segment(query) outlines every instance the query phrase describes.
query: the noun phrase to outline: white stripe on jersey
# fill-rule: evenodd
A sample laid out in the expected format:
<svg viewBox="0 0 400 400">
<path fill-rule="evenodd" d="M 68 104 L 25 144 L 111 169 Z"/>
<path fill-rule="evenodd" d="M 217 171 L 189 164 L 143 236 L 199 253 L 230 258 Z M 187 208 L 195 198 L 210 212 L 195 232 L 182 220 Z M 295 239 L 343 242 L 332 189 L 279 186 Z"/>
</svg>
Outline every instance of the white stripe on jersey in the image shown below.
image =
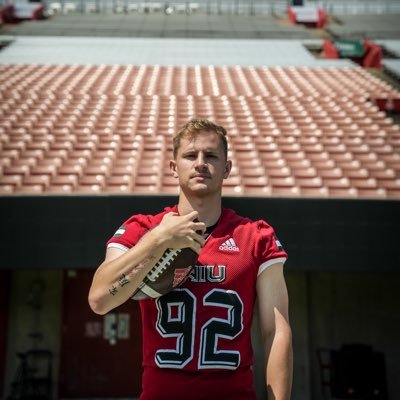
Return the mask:
<svg viewBox="0 0 400 400">
<path fill-rule="evenodd" d="M 119 243 L 115 243 L 113 242 L 108 244 L 107 249 L 110 248 L 117 248 L 123 251 L 128 251 L 129 249 L 129 248 Z"/>
<path fill-rule="evenodd" d="M 286 259 L 286 257 L 279 257 L 277 258 L 271 259 L 265 262 L 259 266 L 258 272 L 257 276 L 258 276 L 266 269 L 272 265 L 279 263 L 285 263 Z"/>
</svg>

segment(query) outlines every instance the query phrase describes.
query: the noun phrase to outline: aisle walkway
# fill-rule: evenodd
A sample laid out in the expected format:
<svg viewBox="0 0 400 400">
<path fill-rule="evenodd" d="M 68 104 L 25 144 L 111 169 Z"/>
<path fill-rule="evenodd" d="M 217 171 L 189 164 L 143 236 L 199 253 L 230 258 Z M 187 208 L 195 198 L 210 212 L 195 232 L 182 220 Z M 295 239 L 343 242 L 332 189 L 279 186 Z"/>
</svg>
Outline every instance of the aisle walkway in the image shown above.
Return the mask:
<svg viewBox="0 0 400 400">
<path fill-rule="evenodd" d="M 238 65 L 246 66 L 250 65 L 281 66 L 347 66 L 354 65 L 348 60 L 323 60 L 315 58 L 303 45 L 302 41 L 285 40 L 213 39 L 173 39 L 139 38 L 95 38 L 55 37 L 22 37 L 9 38 L 14 41 L 0 52 L 0 64 L 18 63 L 43 64 L 119 64 L 204 65 L 225 65 L 229 66 Z"/>
</svg>

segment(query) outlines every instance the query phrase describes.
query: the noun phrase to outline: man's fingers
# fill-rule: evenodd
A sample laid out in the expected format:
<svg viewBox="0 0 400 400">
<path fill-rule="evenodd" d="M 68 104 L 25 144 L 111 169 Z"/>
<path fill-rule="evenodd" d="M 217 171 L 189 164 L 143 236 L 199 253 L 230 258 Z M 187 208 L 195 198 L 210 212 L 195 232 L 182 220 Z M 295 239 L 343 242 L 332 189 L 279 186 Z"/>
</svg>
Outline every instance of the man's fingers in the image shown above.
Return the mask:
<svg viewBox="0 0 400 400">
<path fill-rule="evenodd" d="M 164 217 L 166 220 L 163 225 L 164 227 L 164 233 L 170 235 L 170 241 L 171 247 L 182 248 L 187 247 L 191 247 L 195 252 L 199 254 L 203 245 L 204 247 L 205 241 L 203 235 L 206 230 L 206 227 L 204 223 L 198 221 L 198 211 L 192 211 L 191 213 L 181 216 L 173 212 L 166 213 Z"/>
<path fill-rule="evenodd" d="M 205 240 L 203 236 L 196 233 L 193 235 L 193 239 L 197 242 L 202 246 L 204 246 L 205 242 Z"/>
<path fill-rule="evenodd" d="M 200 232 L 199 231 L 203 233 L 204 234 L 206 230 L 206 227 L 204 223 L 200 222 L 196 222 L 193 224 L 193 228 L 196 232 Z"/>
<path fill-rule="evenodd" d="M 188 219 L 186 220 L 192 220 L 192 221 L 197 218 L 198 218 L 198 214 L 199 215 L 197 211 L 193 211 L 189 213 L 184 216 Z"/>
<path fill-rule="evenodd" d="M 174 212 L 169 212 L 165 214 L 163 218 L 163 219 L 165 218 L 167 219 L 173 216 L 177 216 L 178 214 Z"/>
<path fill-rule="evenodd" d="M 197 241 L 193 240 L 191 246 L 189 247 L 199 255 L 201 251 L 201 246 Z"/>
</svg>

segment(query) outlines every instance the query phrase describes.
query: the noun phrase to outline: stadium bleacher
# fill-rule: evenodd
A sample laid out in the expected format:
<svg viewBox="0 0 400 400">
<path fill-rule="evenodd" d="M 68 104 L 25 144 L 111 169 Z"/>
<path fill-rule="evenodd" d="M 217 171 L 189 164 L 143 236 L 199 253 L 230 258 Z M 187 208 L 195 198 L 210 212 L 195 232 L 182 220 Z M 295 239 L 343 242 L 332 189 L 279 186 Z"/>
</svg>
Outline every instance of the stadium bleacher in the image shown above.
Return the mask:
<svg viewBox="0 0 400 400">
<path fill-rule="evenodd" d="M 400 198 L 400 129 L 374 103 L 389 99 L 399 108 L 400 92 L 360 68 L 305 68 L 229 67 L 103 66 L 1 66 L 1 168 L 0 189 L 2 193 L 164 193 L 176 193 L 177 183 L 169 177 L 167 161 L 171 156 L 172 136 L 178 127 L 194 116 L 213 119 L 229 129 L 232 144 L 230 156 L 238 167 L 225 183 L 225 193 L 234 195 L 325 196 L 387 198 Z"/>
<path fill-rule="evenodd" d="M 332 388 L 325 375 L 331 364 L 318 365 L 317 350 L 357 342 L 371 344 L 387 358 L 387 389 L 393 399 L 400 390 L 398 360 L 399 258 L 397 238 L 400 191 L 400 55 L 399 4 L 397 0 L 327 0 L 322 3 L 329 17 L 325 29 L 289 23 L 286 1 L 228 0 L 193 3 L 170 2 L 168 11 L 158 3 L 129 0 L 102 1 L 64 0 L 45 3 L 47 19 L 0 26 L 0 194 L 2 230 L 0 277 L 0 320 L 6 329 L 0 330 L 0 397 L 11 398 L 18 369 L 16 354 L 32 347 L 31 330 L 36 329 L 44 339 L 38 344 L 54 354 L 52 394 L 41 399 L 138 398 L 140 391 L 140 336 L 135 328 L 114 345 L 107 339 L 110 319 L 93 314 L 87 307 L 87 290 L 95 267 L 104 258 L 104 244 L 119 222 L 133 213 L 155 212 L 174 199 L 179 187 L 169 168 L 174 132 L 191 117 L 208 118 L 227 127 L 232 171 L 223 188 L 225 206 L 254 219 L 264 218 L 275 226 L 290 257 L 285 269 L 290 295 L 295 357 L 293 399 L 331 399 L 324 391 Z M 347 58 L 325 59 L 322 52 L 323 40 L 368 39 L 382 47 L 382 68 L 364 69 Z M 264 353 L 255 336 L 255 385 L 259 399 L 265 399 Z M 136 319 L 131 302 L 113 316 Z M 103 365 L 116 354 L 121 355 L 121 374 L 112 363 Z M 26 298 L 41 301 L 40 307 L 30 308 Z M 319 8 L 322 2 L 308 1 Z M 94 365 L 98 372 L 88 373 Z"/>
</svg>

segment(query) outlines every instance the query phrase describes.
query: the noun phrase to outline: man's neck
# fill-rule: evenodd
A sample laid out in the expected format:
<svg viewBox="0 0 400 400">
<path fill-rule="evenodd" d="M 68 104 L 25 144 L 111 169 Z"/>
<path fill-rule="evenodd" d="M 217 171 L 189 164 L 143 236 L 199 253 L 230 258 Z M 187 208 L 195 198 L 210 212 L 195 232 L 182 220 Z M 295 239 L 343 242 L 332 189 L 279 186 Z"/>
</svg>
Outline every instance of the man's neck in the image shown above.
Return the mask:
<svg viewBox="0 0 400 400">
<path fill-rule="evenodd" d="M 178 210 L 180 215 L 184 215 L 196 210 L 199 214 L 199 221 L 204 222 L 207 226 L 211 226 L 216 224 L 221 214 L 221 198 L 220 194 L 213 196 L 208 196 L 203 198 L 195 197 L 188 197 L 181 192 L 180 197 L 179 195 Z"/>
</svg>

